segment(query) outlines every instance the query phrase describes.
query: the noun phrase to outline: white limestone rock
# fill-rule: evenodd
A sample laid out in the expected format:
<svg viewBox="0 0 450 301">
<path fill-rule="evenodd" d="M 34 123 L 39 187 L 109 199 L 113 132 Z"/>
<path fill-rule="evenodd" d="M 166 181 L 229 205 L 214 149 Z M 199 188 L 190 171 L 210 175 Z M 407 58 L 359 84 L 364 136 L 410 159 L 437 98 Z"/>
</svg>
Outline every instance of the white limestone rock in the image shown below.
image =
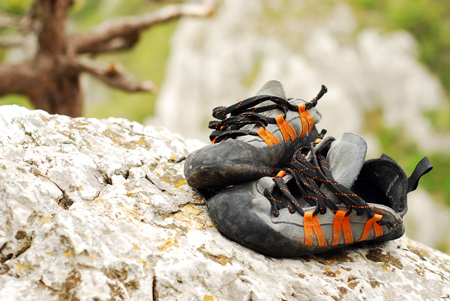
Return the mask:
<svg viewBox="0 0 450 301">
<path fill-rule="evenodd" d="M 97 120 L 54 115 L 13 106 L 1 106 L 0 115 L 0 300 L 287 300 L 360 300 L 446 298 L 450 295 L 450 257 L 407 238 L 383 244 L 356 246 L 320 255 L 291 259 L 273 259 L 253 252 L 221 236 L 208 217 L 203 198 L 187 185 L 183 177 L 183 159 L 202 143 L 187 140 L 164 129 L 148 127 L 122 119 Z"/>
</svg>

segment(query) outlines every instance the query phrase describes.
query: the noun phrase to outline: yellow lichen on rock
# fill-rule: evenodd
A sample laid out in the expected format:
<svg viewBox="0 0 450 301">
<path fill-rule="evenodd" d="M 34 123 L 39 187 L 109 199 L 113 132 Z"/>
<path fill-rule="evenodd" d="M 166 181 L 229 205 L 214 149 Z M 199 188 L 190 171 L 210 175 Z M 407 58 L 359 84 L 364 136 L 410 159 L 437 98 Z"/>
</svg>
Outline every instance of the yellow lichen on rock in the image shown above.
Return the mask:
<svg viewBox="0 0 450 301">
<path fill-rule="evenodd" d="M 181 211 L 180 211 L 173 215 L 173 218 L 184 223 L 188 230 L 194 229 L 199 230 L 204 230 L 208 226 L 206 221 L 207 221 L 203 211 L 197 208 L 196 207 L 196 206 L 192 204 L 189 204 L 183 207 L 182 207 Z"/>
</svg>

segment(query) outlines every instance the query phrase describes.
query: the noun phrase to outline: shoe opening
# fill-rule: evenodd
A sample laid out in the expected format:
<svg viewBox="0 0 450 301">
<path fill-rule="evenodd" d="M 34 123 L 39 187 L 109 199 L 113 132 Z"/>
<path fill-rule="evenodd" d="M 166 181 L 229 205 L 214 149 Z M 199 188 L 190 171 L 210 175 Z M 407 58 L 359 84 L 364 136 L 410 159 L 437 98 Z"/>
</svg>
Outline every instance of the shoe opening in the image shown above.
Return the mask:
<svg viewBox="0 0 450 301">
<path fill-rule="evenodd" d="M 394 161 L 389 159 L 373 159 L 365 162 L 357 179 L 351 189 L 353 191 L 368 203 L 374 203 L 387 206 L 399 213 L 406 213 L 407 208 L 406 197 L 408 186 L 408 179 L 402 168 Z"/>
</svg>

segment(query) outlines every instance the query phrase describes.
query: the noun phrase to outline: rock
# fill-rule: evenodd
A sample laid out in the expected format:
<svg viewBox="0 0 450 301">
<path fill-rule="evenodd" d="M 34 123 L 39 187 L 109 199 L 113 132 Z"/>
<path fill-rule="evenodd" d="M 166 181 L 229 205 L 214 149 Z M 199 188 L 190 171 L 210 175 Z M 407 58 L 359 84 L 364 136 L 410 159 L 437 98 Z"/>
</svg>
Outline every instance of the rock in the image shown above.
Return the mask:
<svg viewBox="0 0 450 301">
<path fill-rule="evenodd" d="M 1 106 L 0 114 L 0 300 L 279 300 L 425 299 L 449 298 L 450 292 L 450 257 L 405 237 L 398 240 L 382 244 L 355 246 L 320 255 L 289 259 L 268 258 L 243 247 L 221 236 L 208 217 L 203 197 L 188 186 L 183 177 L 183 160 L 193 150 L 203 145 L 197 141 L 187 140 L 162 128 L 147 127 L 122 119 L 98 120 L 52 115 L 15 106 Z"/>
</svg>

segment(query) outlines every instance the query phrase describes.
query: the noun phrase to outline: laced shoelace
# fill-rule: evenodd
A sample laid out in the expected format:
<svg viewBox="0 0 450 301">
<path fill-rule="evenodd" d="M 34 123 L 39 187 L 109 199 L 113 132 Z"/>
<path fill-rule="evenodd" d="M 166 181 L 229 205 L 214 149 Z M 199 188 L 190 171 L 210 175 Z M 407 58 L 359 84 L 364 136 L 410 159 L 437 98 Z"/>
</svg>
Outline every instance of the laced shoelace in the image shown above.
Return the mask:
<svg viewBox="0 0 450 301">
<path fill-rule="evenodd" d="M 327 207 L 336 214 L 340 210 L 333 201 L 332 201 L 320 191 L 321 184 L 326 186 L 347 208 L 347 217 L 354 209 L 359 216 L 367 213 L 370 218 L 374 217 L 374 213 L 368 204 L 362 199 L 348 188 L 335 181 L 332 176 L 331 171 L 324 155 L 316 151 L 315 147 L 325 134 L 325 129 L 319 135 L 316 142 L 312 143 L 310 147 L 304 147 L 295 154 L 289 168 L 286 169 L 273 178 L 275 185 L 274 190 L 265 189 L 264 196 L 270 201 L 272 209 L 272 213 L 275 217 L 279 217 L 279 210 L 283 208 L 288 208 L 290 213 L 299 212 L 303 217 L 305 213 L 302 207 L 297 200 L 299 195 L 309 204 L 316 207 L 312 216 L 326 213 Z M 291 190 L 283 179 L 286 174 L 292 175 L 291 181 L 295 181 L 294 189 L 298 190 L 295 198 Z M 393 223 L 385 217 L 376 223 L 380 225 L 385 225 L 389 228 L 395 227 Z M 311 152 L 310 160 L 306 160 L 306 153 Z"/>
<path fill-rule="evenodd" d="M 218 107 L 213 110 L 213 117 L 219 119 L 219 121 L 210 121 L 209 126 L 210 129 L 214 129 L 210 136 L 210 140 L 214 143 L 216 143 L 229 138 L 234 138 L 238 136 L 249 135 L 259 136 L 258 132 L 247 130 L 241 130 L 242 127 L 246 125 L 253 124 L 259 125 L 264 128 L 269 124 L 276 124 L 277 122 L 276 118 L 272 118 L 265 116 L 259 113 L 275 109 L 279 109 L 285 117 L 288 110 L 297 111 L 299 107 L 280 97 L 265 95 L 260 95 L 249 98 L 231 106 L 227 107 Z M 309 102 L 304 104 L 304 109 L 307 110 L 316 106 L 318 101 L 327 91 L 327 87 L 323 85 L 317 96 Z M 270 101 L 274 103 L 273 105 L 257 107 L 257 105 L 266 101 Z"/>
</svg>

